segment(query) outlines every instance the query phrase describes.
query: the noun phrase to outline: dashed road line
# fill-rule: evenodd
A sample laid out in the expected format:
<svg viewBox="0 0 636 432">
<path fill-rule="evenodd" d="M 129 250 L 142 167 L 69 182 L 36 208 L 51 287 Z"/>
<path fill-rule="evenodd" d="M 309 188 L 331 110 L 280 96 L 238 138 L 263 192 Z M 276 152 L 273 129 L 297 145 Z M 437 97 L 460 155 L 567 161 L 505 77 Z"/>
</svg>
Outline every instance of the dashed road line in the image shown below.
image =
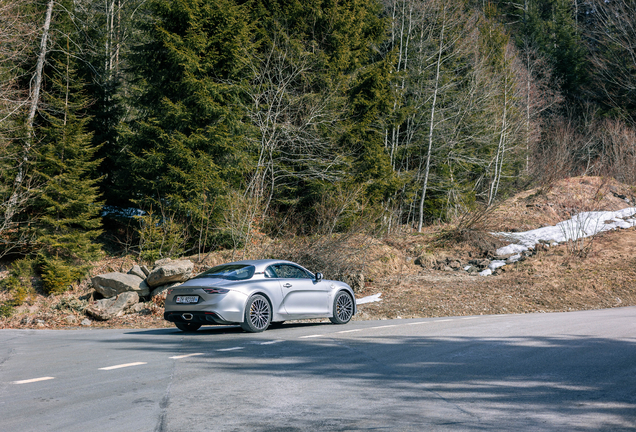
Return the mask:
<svg viewBox="0 0 636 432">
<path fill-rule="evenodd" d="M 428 324 L 432 322 L 430 321 L 424 321 L 420 322 L 414 322 L 406 324 L 404 325 L 415 325 Z"/>
<path fill-rule="evenodd" d="M 189 354 L 181 355 L 169 357 L 171 359 L 181 359 L 190 357 L 195 356 L 203 355 L 203 353 L 193 353 Z"/>
<path fill-rule="evenodd" d="M 218 352 L 222 352 L 231 351 L 240 350 L 244 348 L 245 347 L 230 347 L 232 348 L 219 349 L 215 350 Z"/>
<path fill-rule="evenodd" d="M 343 331 L 335 332 L 338 334 L 348 333 L 361 331 L 365 329 L 360 328 L 362 329 L 356 329 Z"/>
<path fill-rule="evenodd" d="M 273 341 L 260 342 L 259 345 L 269 345 L 278 343 L 283 342 L 285 341 L 283 340 L 271 340 Z"/>
<path fill-rule="evenodd" d="M 112 370 L 116 369 L 129 367 L 147 364 L 147 362 L 133 362 L 135 363 L 130 363 L 117 365 L 101 368 L 98 369 L 100 370 Z"/>
<path fill-rule="evenodd" d="M 313 335 L 308 335 L 299 337 L 299 339 L 312 338 L 323 337 L 326 335 L 322 334 L 317 334 Z"/>
<path fill-rule="evenodd" d="M 379 326 L 367 328 L 367 329 L 371 330 L 369 329 L 377 329 L 393 327 L 397 327 L 399 325 L 386 325 L 382 326 Z"/>
<path fill-rule="evenodd" d="M 25 384 L 43 381 L 55 379 L 55 377 L 42 377 L 38 378 L 24 380 L 21 380 L 12 382 L 12 384 Z"/>
</svg>

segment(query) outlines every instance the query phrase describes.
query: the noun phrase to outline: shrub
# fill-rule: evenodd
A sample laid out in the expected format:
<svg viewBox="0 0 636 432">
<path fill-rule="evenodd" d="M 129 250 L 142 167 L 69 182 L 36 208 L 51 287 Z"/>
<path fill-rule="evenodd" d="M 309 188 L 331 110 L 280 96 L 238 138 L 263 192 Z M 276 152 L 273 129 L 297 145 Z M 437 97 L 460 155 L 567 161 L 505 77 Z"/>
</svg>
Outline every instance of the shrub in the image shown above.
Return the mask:
<svg viewBox="0 0 636 432">
<path fill-rule="evenodd" d="M 0 305 L 0 317 L 5 317 L 7 318 L 11 316 L 14 312 L 14 306 L 10 304 L 4 304 Z"/>
<path fill-rule="evenodd" d="M 20 259 L 12 263 L 9 273 L 9 277 L 5 278 L 1 283 L 2 288 L 8 292 L 12 293 L 13 297 L 11 301 L 5 303 L 5 306 L 12 307 L 22 305 L 26 300 L 28 296 L 33 290 L 31 279 L 34 275 L 33 267 L 35 263 L 31 260 L 27 259 Z"/>
<path fill-rule="evenodd" d="M 41 268 L 41 272 L 43 283 L 43 289 L 48 294 L 59 294 L 68 290 L 74 282 L 81 278 L 86 273 L 87 268 L 70 265 L 65 261 L 52 258 L 54 259 L 42 259 Z"/>
</svg>

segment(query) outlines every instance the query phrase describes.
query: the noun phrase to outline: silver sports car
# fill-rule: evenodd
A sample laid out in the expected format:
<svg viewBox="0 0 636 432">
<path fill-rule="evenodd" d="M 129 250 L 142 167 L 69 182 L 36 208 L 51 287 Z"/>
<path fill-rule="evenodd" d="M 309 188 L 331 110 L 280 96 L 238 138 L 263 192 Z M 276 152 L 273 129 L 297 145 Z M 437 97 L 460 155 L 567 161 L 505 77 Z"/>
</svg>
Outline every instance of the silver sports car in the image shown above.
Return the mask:
<svg viewBox="0 0 636 432">
<path fill-rule="evenodd" d="M 290 261 L 272 260 L 247 260 L 220 265 L 206 271 L 177 287 L 168 290 L 165 305 L 164 319 L 172 322 L 183 331 L 196 331 L 203 325 L 214 325 L 239 324 L 247 332 L 260 332 L 265 330 L 271 325 L 281 324 L 287 320 L 315 318 L 329 318 L 333 324 L 346 324 L 356 312 L 355 298 L 351 287 L 343 282 L 328 280 L 324 280 L 321 273 L 313 274 L 301 266 Z"/>
</svg>

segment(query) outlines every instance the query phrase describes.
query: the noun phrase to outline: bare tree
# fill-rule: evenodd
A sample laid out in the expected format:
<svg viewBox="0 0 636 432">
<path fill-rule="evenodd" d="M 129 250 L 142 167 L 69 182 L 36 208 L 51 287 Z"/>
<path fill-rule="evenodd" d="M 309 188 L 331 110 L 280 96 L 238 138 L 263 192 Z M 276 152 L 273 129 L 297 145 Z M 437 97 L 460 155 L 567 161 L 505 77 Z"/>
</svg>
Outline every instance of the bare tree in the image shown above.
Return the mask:
<svg viewBox="0 0 636 432">
<path fill-rule="evenodd" d="M 17 136 L 13 140 L 22 144 L 16 147 L 15 153 L 6 151 L 10 147 L 3 143 L 3 158 L 9 158 L 10 172 L 15 172 L 14 178 L 4 178 L 2 188 L 2 200 L 0 204 L 0 236 L 9 231 L 14 231 L 14 217 L 21 210 L 31 197 L 33 193 L 33 185 L 32 180 L 28 175 L 28 171 L 32 148 L 35 142 L 34 121 L 41 103 L 41 94 L 43 82 L 43 72 L 47 54 L 49 49 L 49 36 L 53 12 L 54 0 L 49 0 L 39 38 L 39 48 L 37 52 L 37 60 L 35 68 L 30 79 L 30 87 L 25 99 L 5 100 L 4 107 L 9 106 L 8 112 L 3 112 L 2 122 L 13 123 L 13 127 L 18 128 L 14 115 L 24 108 L 26 116 L 24 123 L 21 128 L 24 132 L 24 136 Z M 16 42 L 12 52 L 7 53 L 3 52 L 2 62 L 4 67 L 8 64 L 15 65 L 28 48 L 20 42 Z M 15 3 L 2 2 L 3 24 L 7 18 L 5 12 L 13 12 L 18 14 L 9 18 L 10 22 L 17 24 L 20 17 L 19 9 Z M 22 96 L 20 89 L 15 89 L 17 84 L 10 79 L 16 79 L 10 76 L 9 80 L 3 83 L 3 91 L 4 95 Z M 13 245 L 22 243 L 21 239 L 13 239 Z M 7 33 L 3 31 L 1 37 L 8 38 Z M 12 47 L 10 43 L 4 47 Z M 29 29 L 26 34 L 32 34 Z M 5 246 L 5 251 L 11 248 Z"/>
<path fill-rule="evenodd" d="M 337 151 L 329 136 L 328 129 L 334 129 L 343 111 L 330 90 L 316 92 L 306 80 L 314 70 L 314 58 L 311 52 L 292 47 L 284 35 L 274 38 L 268 50 L 260 55 L 253 56 L 250 63 L 252 81 L 248 91 L 249 103 L 246 107 L 251 122 L 258 131 L 256 141 L 258 152 L 256 166 L 250 176 L 245 193 L 254 204 L 251 218 L 255 217 L 257 207 L 264 215 L 268 210 L 276 187 L 291 178 L 320 179 L 335 182 L 343 175 L 340 167 L 343 155 Z"/>
<path fill-rule="evenodd" d="M 620 107 L 625 99 L 633 99 L 636 95 L 636 42 L 636 3 L 632 0 L 593 0 L 593 17 L 596 21 L 596 25 L 591 33 L 595 46 L 592 51 L 592 59 L 596 74 L 603 78 L 598 83 L 606 98 L 616 107 Z"/>
</svg>

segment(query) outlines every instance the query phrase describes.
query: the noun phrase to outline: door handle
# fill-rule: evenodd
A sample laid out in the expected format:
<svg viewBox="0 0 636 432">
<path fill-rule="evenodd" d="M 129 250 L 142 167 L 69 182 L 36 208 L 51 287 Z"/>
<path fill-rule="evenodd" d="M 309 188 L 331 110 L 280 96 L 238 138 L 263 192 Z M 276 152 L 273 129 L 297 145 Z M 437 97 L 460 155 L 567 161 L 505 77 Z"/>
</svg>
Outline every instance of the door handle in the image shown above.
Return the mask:
<svg viewBox="0 0 636 432">
<path fill-rule="evenodd" d="M 286 288 L 290 288 L 293 286 L 289 283 L 287 283 L 282 286 Z"/>
</svg>

